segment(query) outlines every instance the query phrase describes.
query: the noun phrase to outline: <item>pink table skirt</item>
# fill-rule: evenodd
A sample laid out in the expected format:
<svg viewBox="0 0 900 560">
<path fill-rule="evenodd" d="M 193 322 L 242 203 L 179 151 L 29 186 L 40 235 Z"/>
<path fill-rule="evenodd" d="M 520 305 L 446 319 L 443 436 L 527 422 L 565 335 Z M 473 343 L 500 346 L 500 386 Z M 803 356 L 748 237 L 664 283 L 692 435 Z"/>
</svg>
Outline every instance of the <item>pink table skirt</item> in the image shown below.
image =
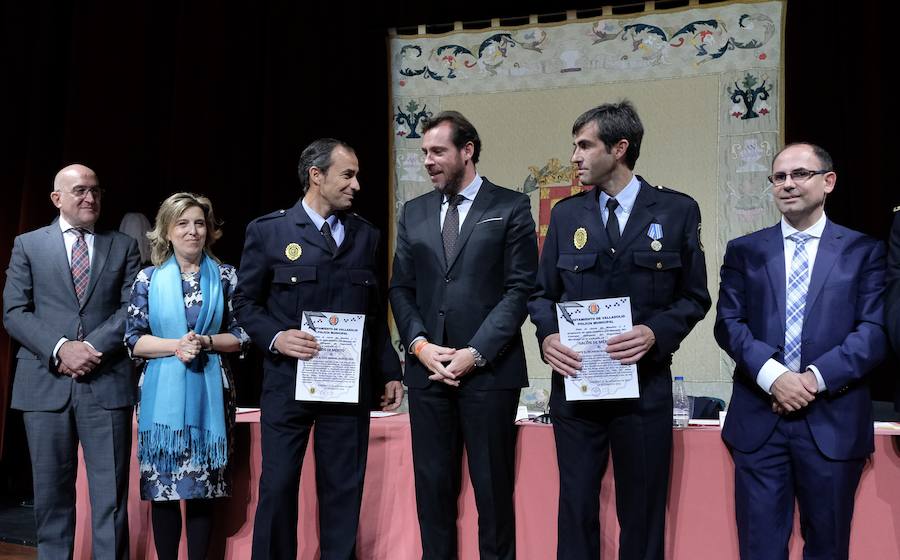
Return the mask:
<svg viewBox="0 0 900 560">
<path fill-rule="evenodd" d="M 733 496 L 733 465 L 718 429 L 691 428 L 675 431 L 667 535 L 667 559 L 692 560 L 699 558 L 738 558 Z M 422 558 L 415 502 L 409 421 L 406 415 L 372 419 L 368 463 L 357 548 L 360 559 L 410 560 Z M 558 478 L 552 429 L 545 425 L 527 424 L 520 427 L 517 451 L 516 482 L 517 552 L 520 560 L 544 560 L 555 558 Z M 851 545 L 851 559 L 900 559 L 900 452 L 897 439 L 889 435 L 876 435 L 876 451 L 864 471 L 857 498 Z M 258 413 L 238 415 L 236 439 L 233 498 L 221 501 L 221 516 L 217 523 L 210 558 L 250 559 L 253 523 L 261 465 Z M 311 560 L 319 558 L 314 469 L 310 444 L 304 461 L 299 498 L 298 559 Z M 133 457 L 129 501 L 131 557 L 136 560 L 156 558 L 153 547 L 149 503 L 139 500 L 138 467 Z M 464 474 L 462 495 L 459 501 L 459 558 L 477 558 L 477 514 L 470 482 Z M 611 467 L 603 478 L 601 507 L 602 557 L 615 558 L 618 538 Z M 80 462 L 77 487 L 78 510 L 74 558 L 91 558 L 90 509 L 84 465 Z M 802 543 L 797 529 L 791 544 L 791 558 L 800 558 Z M 187 557 L 182 545 L 181 558 Z"/>
</svg>

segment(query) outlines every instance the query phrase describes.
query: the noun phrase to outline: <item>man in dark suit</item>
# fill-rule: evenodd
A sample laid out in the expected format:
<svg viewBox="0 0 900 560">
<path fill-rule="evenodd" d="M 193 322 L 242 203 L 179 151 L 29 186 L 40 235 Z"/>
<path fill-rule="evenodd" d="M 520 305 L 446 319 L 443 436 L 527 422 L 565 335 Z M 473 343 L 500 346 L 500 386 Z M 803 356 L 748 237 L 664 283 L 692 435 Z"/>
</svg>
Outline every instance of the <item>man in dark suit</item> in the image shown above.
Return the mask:
<svg viewBox="0 0 900 560">
<path fill-rule="evenodd" d="M 733 393 L 723 432 L 735 463 L 735 504 L 741 559 L 787 559 L 795 497 L 799 504 L 805 558 L 847 559 L 854 497 L 865 459 L 874 449 L 871 401 L 865 375 L 885 357 L 887 342 L 883 329 L 884 244 L 829 221 L 824 212 L 825 199 L 837 183 L 830 156 L 819 146 L 803 143 L 789 145 L 775 156 L 771 178 L 775 203 L 783 217 L 779 224 L 730 241 L 725 252 L 714 333 L 719 344 L 735 361 Z"/>
<path fill-rule="evenodd" d="M 536 233 L 528 196 L 492 184 L 476 172 L 481 144 L 476 128 L 458 112 L 447 110 L 425 124 L 422 147 L 424 164 L 436 190 L 405 203 L 400 218 L 389 299 L 401 338 L 410 351 L 404 378 L 408 388 L 417 504 L 424 558 L 430 560 L 457 558 L 457 503 L 461 480 L 462 447 L 464 443 L 479 516 L 479 548 L 482 559 L 515 559 L 515 526 L 513 499 L 516 430 L 514 422 L 520 391 L 528 382 L 520 329 L 526 315 L 526 300 L 533 287 L 537 261 Z"/>
<path fill-rule="evenodd" d="M 560 201 L 554 206 L 541 258 L 536 290 L 528 305 L 545 361 L 553 367 L 550 410 L 554 428 L 560 477 L 558 556 L 559 560 L 596 559 L 600 554 L 599 505 L 601 480 L 612 448 L 620 529 L 620 559 L 663 559 L 664 553 L 665 512 L 672 444 L 672 383 L 670 367 L 672 354 L 712 304 L 706 286 L 706 266 L 700 238 L 700 210 L 691 197 L 662 187 L 654 187 L 633 173 L 643 134 L 642 124 L 630 102 L 597 106 L 581 115 L 573 124 L 574 150 L 571 161 L 577 165 L 581 182 L 595 188 Z M 630 296 L 634 328 L 608 340 L 607 353 L 622 364 L 638 364 L 639 399 L 567 402 L 563 376 L 575 375 L 581 368 L 580 356 L 561 343 L 555 306 L 558 302 Z"/>
<path fill-rule="evenodd" d="M 885 320 L 891 343 L 896 354 L 900 357 L 900 206 L 896 206 L 893 210 L 894 214 L 890 236 L 887 260 L 887 286 L 885 298 Z M 900 387 L 898 387 L 896 408 L 900 411 Z"/>
<path fill-rule="evenodd" d="M 354 149 L 339 140 L 326 138 L 313 141 L 301 154 L 298 170 L 304 196 L 291 208 L 260 217 L 249 224 L 233 304 L 239 322 L 265 354 L 261 407 L 262 469 L 253 538 L 253 559 L 295 559 L 297 546 L 298 497 L 301 466 L 311 429 L 315 423 L 315 452 L 321 552 L 322 558 L 353 559 L 367 456 L 369 425 L 368 397 L 376 380 L 386 380 L 381 404 L 387 411 L 399 407 L 403 394 L 399 361 L 388 336 L 385 308 L 380 301 L 377 279 L 379 232 L 374 226 L 349 210 L 360 186 L 357 177 L 359 166 Z M 313 335 L 300 330 L 301 314 L 305 311 L 365 314 L 358 404 L 297 401 L 295 393 L 298 360 L 310 360 L 320 348 Z"/>
<path fill-rule="evenodd" d="M 3 295 L 4 327 L 20 345 L 11 405 L 23 412 L 33 471 L 35 512 L 39 557 L 51 559 L 72 557 L 75 527 L 75 478 L 78 461 L 77 446 L 81 442 L 87 469 L 92 511 L 93 558 L 129 558 L 127 500 L 135 384 L 132 366 L 123 346 L 124 322 L 132 283 L 141 263 L 137 242 L 122 233 L 94 231 L 100 211 L 102 192 L 95 172 L 77 163 L 63 168 L 55 177 L 51 200 L 61 213 L 53 224 L 18 236 L 14 242 Z"/>
</svg>

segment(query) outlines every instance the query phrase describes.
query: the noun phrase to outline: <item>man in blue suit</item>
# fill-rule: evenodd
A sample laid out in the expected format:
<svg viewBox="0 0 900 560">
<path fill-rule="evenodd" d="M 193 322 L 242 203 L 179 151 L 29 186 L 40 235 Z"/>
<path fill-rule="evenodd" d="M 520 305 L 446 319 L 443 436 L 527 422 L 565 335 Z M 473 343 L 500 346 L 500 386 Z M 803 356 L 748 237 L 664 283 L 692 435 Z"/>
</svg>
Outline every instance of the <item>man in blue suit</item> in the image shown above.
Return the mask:
<svg viewBox="0 0 900 560">
<path fill-rule="evenodd" d="M 894 215 L 889 239 L 887 263 L 887 285 L 885 299 L 885 320 L 892 345 L 896 354 L 900 355 L 900 206 L 896 206 L 893 210 Z M 898 390 L 895 406 L 900 411 L 900 390 Z"/>
<path fill-rule="evenodd" d="M 885 250 L 879 241 L 831 222 L 824 214 L 825 199 L 837 182 L 831 158 L 823 148 L 807 143 L 789 144 L 775 158 L 771 177 L 775 202 L 783 217 L 779 224 L 729 242 L 724 258 L 715 328 L 716 341 L 736 361 L 732 399 L 723 432 L 735 463 L 735 500 L 741 559 L 787 559 L 795 497 L 799 504 L 805 558 L 847 558 L 855 493 L 866 458 L 874 449 L 871 399 L 865 377 L 885 356 L 887 341 L 883 326 L 883 294 L 885 283 Z"/>
</svg>

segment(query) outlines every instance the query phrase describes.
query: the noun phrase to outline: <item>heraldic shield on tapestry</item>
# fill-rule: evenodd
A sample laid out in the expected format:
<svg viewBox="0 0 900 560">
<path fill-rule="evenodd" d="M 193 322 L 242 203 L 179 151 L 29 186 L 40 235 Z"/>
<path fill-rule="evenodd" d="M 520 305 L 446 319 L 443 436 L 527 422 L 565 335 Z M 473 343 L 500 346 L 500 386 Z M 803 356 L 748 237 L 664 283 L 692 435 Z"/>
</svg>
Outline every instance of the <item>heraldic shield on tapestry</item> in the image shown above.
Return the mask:
<svg viewBox="0 0 900 560">
<path fill-rule="evenodd" d="M 745 1 L 578 19 L 574 14 L 565 22 L 508 26 L 495 20 L 490 28 L 467 30 L 459 23 L 451 33 L 429 34 L 423 26 L 409 34 L 398 31 L 390 38 L 392 170 L 392 242 L 396 235 L 396 220 L 403 203 L 432 189 L 421 155 L 422 124 L 443 110 L 460 110 L 477 128 L 483 144 L 477 172 L 499 185 L 522 191 L 530 197 L 540 246 L 544 242 L 552 208 L 560 200 L 582 190 L 571 162 L 573 121 L 584 111 L 602 103 L 629 99 L 638 111 L 646 129 L 635 173 L 652 183 L 687 193 L 699 202 L 703 218 L 702 238 L 707 260 L 708 284 L 713 295 L 723 252 L 728 240 L 778 221 L 767 178 L 773 156 L 783 142 L 783 54 L 785 2 L 778 1 Z M 673 372 L 688 375 L 691 393 L 729 398 L 732 365 L 713 343 L 711 316 L 699 323 L 674 357 Z M 550 369 L 541 359 L 531 323 L 523 327 L 531 386 L 536 390 L 549 387 Z"/>
<path fill-rule="evenodd" d="M 542 250 L 549 225 L 551 210 L 556 203 L 565 198 L 581 192 L 591 190 L 593 186 L 582 186 L 578 180 L 577 167 L 571 164 L 562 165 L 559 159 L 551 158 L 545 165 L 539 168 L 535 166 L 529 166 L 531 173 L 525 180 L 523 184 L 523 191 L 527 194 L 537 190 L 539 194 L 537 232 L 539 250 Z"/>
</svg>

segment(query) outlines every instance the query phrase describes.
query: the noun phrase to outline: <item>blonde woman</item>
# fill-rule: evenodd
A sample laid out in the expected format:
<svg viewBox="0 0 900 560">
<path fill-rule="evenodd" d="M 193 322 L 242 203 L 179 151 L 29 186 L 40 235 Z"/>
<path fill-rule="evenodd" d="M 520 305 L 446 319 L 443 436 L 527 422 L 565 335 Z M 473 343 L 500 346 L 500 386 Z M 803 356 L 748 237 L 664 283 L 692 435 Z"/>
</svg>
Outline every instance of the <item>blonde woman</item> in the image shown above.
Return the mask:
<svg viewBox="0 0 900 560">
<path fill-rule="evenodd" d="M 186 500 L 188 556 L 191 560 L 206 558 L 213 515 L 213 499 L 230 495 L 229 438 L 234 421 L 234 386 L 224 354 L 237 352 L 250 340 L 233 318 L 230 299 L 237 281 L 235 267 L 219 263 L 209 249 L 221 235 L 208 198 L 184 192 L 171 195 L 160 206 L 153 230 L 148 233 L 153 265 L 139 272 L 132 289 L 124 340 L 133 357 L 144 359 L 138 414 L 138 457 L 140 465 L 142 499 L 151 501 L 154 539 L 158 558 L 176 558 L 182 530 L 180 500 Z"/>
</svg>

